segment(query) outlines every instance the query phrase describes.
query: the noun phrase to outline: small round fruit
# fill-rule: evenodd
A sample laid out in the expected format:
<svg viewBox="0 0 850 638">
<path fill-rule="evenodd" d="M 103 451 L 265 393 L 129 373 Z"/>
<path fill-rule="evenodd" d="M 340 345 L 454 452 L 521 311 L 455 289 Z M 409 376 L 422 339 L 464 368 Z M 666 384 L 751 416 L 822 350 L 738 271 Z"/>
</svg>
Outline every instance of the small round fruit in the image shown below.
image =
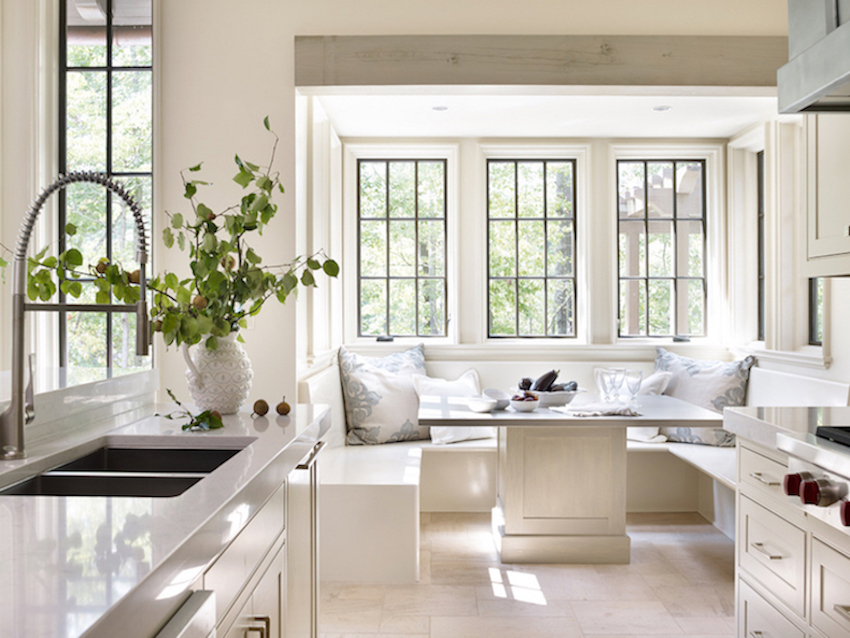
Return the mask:
<svg viewBox="0 0 850 638">
<path fill-rule="evenodd" d="M 104 261 L 100 261 L 95 267 L 95 270 L 100 274 L 104 274 L 106 271 L 108 267 L 108 262 Z"/>
<path fill-rule="evenodd" d="M 202 310 L 206 308 L 208 304 L 208 302 L 206 298 L 200 295 L 198 295 L 193 298 L 192 305 L 198 310 Z"/>
<path fill-rule="evenodd" d="M 156 320 L 153 324 L 153 328 L 154 332 L 161 332 L 163 323 L 161 320 Z"/>
<path fill-rule="evenodd" d="M 220 262 L 222 266 L 227 270 L 233 270 L 236 266 L 236 258 L 232 255 L 228 255 L 224 257 L 223 256 Z"/>
<path fill-rule="evenodd" d="M 216 217 L 215 213 L 211 212 L 207 215 L 207 221 L 213 221 Z"/>
<path fill-rule="evenodd" d="M 289 414 L 291 407 L 285 400 L 285 395 L 282 401 L 276 405 L 276 410 L 278 414 L 284 416 Z"/>
<path fill-rule="evenodd" d="M 130 283 L 135 284 L 139 284 L 141 275 L 140 274 L 140 270 L 136 270 L 128 274 L 129 281 Z"/>
<path fill-rule="evenodd" d="M 222 417 L 221 413 L 217 410 L 213 410 L 210 412 L 210 416 L 216 418 L 220 421 Z"/>
<path fill-rule="evenodd" d="M 255 402 L 253 407 L 254 413 L 259 416 L 263 416 L 268 413 L 269 409 L 268 403 L 264 399 L 260 399 Z"/>
</svg>

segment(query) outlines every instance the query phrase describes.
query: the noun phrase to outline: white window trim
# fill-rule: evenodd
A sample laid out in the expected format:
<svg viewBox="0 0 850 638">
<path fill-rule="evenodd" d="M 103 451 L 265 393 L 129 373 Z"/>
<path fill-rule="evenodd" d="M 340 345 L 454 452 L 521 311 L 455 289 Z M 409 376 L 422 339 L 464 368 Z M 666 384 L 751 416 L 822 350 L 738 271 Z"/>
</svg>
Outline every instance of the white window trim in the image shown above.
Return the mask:
<svg viewBox="0 0 850 638">
<path fill-rule="evenodd" d="M 641 143 L 612 144 L 610 148 L 610 173 L 612 181 L 609 215 L 615 222 L 617 217 L 616 164 L 617 160 L 644 159 L 704 160 L 706 168 L 705 180 L 706 190 L 706 278 L 707 292 L 705 337 L 693 337 L 692 343 L 721 344 L 723 340 L 723 308 L 727 293 L 726 268 L 726 225 L 724 199 L 725 165 L 725 144 L 721 142 L 704 143 L 692 142 L 669 144 L 647 142 Z M 612 304 L 612 333 L 615 343 L 650 344 L 662 346 L 673 343 L 672 338 L 643 337 L 618 337 L 619 309 L 618 283 L 619 278 L 618 251 L 612 248 L 611 272 L 614 276 L 611 286 Z M 616 225 L 611 240 L 616 243 L 617 235 Z"/>
<path fill-rule="evenodd" d="M 375 337 L 360 337 L 357 323 L 359 301 L 357 276 L 358 270 L 357 257 L 358 253 L 357 164 L 359 159 L 445 159 L 447 163 L 446 239 L 446 276 L 447 290 L 446 307 L 448 322 L 446 337 L 396 337 L 392 343 L 404 346 L 425 343 L 429 345 L 458 344 L 458 276 L 459 144 L 411 141 L 395 141 L 391 143 L 344 143 L 343 170 L 344 193 L 343 198 L 343 331 L 344 343 L 354 345 L 364 345 L 377 343 Z"/>
<path fill-rule="evenodd" d="M 484 142 L 479 144 L 479 164 L 477 173 L 482 181 L 478 219 L 484 238 L 482 252 L 476 272 L 480 278 L 480 289 L 485 291 L 478 314 L 476 329 L 479 343 L 491 343 L 491 347 L 520 348 L 527 352 L 529 348 L 547 347 L 553 345 L 568 347 L 588 344 L 590 340 L 591 317 L 590 312 L 593 288 L 590 284 L 591 256 L 588 212 L 590 208 L 590 144 L 538 143 L 490 143 Z M 574 184 L 576 203 L 575 215 L 576 231 L 575 279 L 576 291 L 575 337 L 563 337 L 489 338 L 488 327 L 487 289 L 489 284 L 489 273 L 487 237 L 487 161 L 492 159 L 562 159 L 575 160 Z"/>
</svg>

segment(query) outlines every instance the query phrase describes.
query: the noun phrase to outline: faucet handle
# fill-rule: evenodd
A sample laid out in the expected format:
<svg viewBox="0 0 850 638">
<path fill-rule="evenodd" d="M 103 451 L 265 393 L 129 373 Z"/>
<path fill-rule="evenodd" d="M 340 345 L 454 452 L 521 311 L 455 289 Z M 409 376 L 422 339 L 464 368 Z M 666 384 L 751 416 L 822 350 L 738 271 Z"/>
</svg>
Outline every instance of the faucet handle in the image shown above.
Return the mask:
<svg viewBox="0 0 850 638">
<path fill-rule="evenodd" d="M 25 390 L 25 397 L 24 410 L 25 422 L 28 424 L 33 421 L 35 417 L 34 394 L 34 377 L 33 373 L 35 353 L 31 353 L 28 358 L 29 376 L 29 381 Z"/>
</svg>

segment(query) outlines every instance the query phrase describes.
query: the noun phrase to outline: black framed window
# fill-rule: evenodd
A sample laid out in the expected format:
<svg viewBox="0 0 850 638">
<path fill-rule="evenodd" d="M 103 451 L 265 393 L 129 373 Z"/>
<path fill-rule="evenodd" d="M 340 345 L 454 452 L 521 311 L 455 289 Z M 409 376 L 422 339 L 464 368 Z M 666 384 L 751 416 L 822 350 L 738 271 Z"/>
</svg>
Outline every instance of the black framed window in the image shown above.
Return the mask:
<svg viewBox="0 0 850 638">
<path fill-rule="evenodd" d="M 358 332 L 362 337 L 396 336 L 438 337 L 447 335 L 447 186 L 447 160 L 441 159 L 358 159 Z"/>
<path fill-rule="evenodd" d="M 96 3 L 60 0 L 60 75 L 59 172 L 86 170 L 102 172 L 121 182 L 142 207 L 147 227 L 151 228 L 153 132 L 152 104 L 153 94 L 152 0 L 100 0 Z M 135 252 L 135 230 L 132 214 L 121 199 L 95 184 L 81 183 L 72 185 L 59 193 L 60 250 L 74 247 L 84 255 L 84 268 L 105 258 L 131 272 L 138 268 Z M 85 378 L 85 369 L 126 370 L 150 365 L 150 359 L 136 357 L 134 347 L 136 326 L 134 313 L 90 312 L 70 312 L 60 315 L 60 366 L 77 370 L 76 378 Z M 94 290 L 80 298 L 80 303 L 94 303 Z M 74 236 L 66 236 L 63 231 L 69 223 L 78 229 Z"/>
<path fill-rule="evenodd" d="M 809 287 L 809 345 L 822 346 L 823 342 L 824 304 L 824 282 L 823 278 L 812 278 L 808 279 Z"/>
<path fill-rule="evenodd" d="M 636 337 L 704 336 L 706 329 L 706 219 L 705 160 L 654 160 L 617 160 L 618 216 L 619 310 L 619 337 Z"/>
<path fill-rule="evenodd" d="M 492 159 L 487 162 L 488 250 L 488 337 L 576 337 L 576 200 L 575 189 L 576 161 L 571 159 Z"/>
<path fill-rule="evenodd" d="M 761 341 L 765 341 L 765 178 L 764 151 L 757 153 L 757 207 L 758 229 L 758 286 L 757 290 L 758 298 L 758 319 L 757 338 Z"/>
</svg>

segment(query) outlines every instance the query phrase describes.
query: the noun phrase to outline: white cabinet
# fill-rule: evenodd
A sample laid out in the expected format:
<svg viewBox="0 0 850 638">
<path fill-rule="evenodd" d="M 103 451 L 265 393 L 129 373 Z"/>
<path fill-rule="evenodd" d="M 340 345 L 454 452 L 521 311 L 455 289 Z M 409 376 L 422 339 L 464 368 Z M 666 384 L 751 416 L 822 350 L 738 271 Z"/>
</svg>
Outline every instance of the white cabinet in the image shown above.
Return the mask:
<svg viewBox="0 0 850 638">
<path fill-rule="evenodd" d="M 284 546 L 280 546 L 253 591 L 247 596 L 239 610 L 233 623 L 223 634 L 223 638 L 280 638 L 284 635 L 283 628 L 285 617 L 285 576 L 286 570 Z"/>
<path fill-rule="evenodd" d="M 810 277 L 846 275 L 850 274 L 850 180 L 847 175 L 847 170 L 850 165 L 850 114 L 827 114 L 807 115 L 805 119 L 807 171 L 807 262 L 806 275 Z"/>
</svg>

